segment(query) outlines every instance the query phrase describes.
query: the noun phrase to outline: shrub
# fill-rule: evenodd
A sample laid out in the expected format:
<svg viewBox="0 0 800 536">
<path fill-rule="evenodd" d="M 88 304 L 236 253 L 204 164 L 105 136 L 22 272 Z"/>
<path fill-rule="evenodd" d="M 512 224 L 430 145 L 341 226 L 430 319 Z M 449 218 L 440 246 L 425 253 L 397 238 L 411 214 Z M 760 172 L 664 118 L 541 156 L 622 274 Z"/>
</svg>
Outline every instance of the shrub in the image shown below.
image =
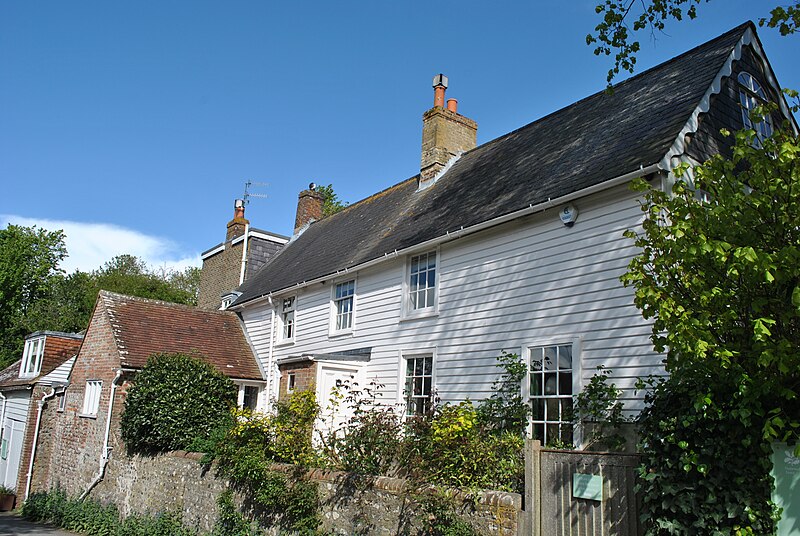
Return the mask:
<svg viewBox="0 0 800 536">
<path fill-rule="evenodd" d="M 306 390 L 293 392 L 286 402 L 277 402 L 275 416 L 270 422 L 273 433 L 272 452 L 276 460 L 303 466 L 311 465 L 318 459 L 312 444 L 312 438 L 314 423 L 319 413 L 319 409 L 314 391 Z"/>
<path fill-rule="evenodd" d="M 133 515 L 121 521 L 115 505 L 104 505 L 89 499 L 81 501 L 76 498 L 69 498 L 62 490 L 53 490 L 49 492 L 35 492 L 22 504 L 22 516 L 29 520 L 49 523 L 68 530 L 90 535 L 107 536 L 195 536 L 197 532 L 182 526 L 181 519 L 178 514 L 167 512 L 154 517 L 142 515 Z"/>
<path fill-rule="evenodd" d="M 150 357 L 146 365 L 137 375 L 125 401 L 125 409 L 121 419 L 122 436 L 130 452 L 157 452 L 189 448 L 195 440 L 208 438 L 214 429 L 230 419 L 230 410 L 236 401 L 236 388 L 232 381 L 218 372 L 209 364 L 197 357 L 183 354 L 158 354 Z"/>
<path fill-rule="evenodd" d="M 501 431 L 491 432 L 479 424 L 478 411 L 468 400 L 457 405 L 446 405 L 439 408 L 432 418 L 419 417 L 409 422 L 404 440 L 405 465 L 414 480 L 447 486 L 454 486 L 473 490 L 492 489 L 511 491 L 521 491 L 524 483 L 524 438 L 515 431 Z"/>
<path fill-rule="evenodd" d="M 497 366 L 503 370 L 500 377 L 493 382 L 491 396 L 479 404 L 477 415 L 483 425 L 494 431 L 507 431 L 524 435 L 530 408 L 525 402 L 521 393 L 521 386 L 527 375 L 527 367 L 518 354 L 510 354 L 504 351 L 497 358 Z"/>
<path fill-rule="evenodd" d="M 622 391 L 613 384 L 608 383 L 611 371 L 600 365 L 597 369 L 597 373 L 593 375 L 589 382 L 575 398 L 576 420 L 584 424 L 584 429 L 588 432 L 584 437 L 584 449 L 620 451 L 625 449 L 626 439 L 622 432 L 622 425 L 629 421 L 623 414 L 623 404 L 619 399 Z"/>
<path fill-rule="evenodd" d="M 324 453 L 329 465 L 337 469 L 360 474 L 375 475 L 386 475 L 392 472 L 401 442 L 402 419 L 394 407 L 378 403 L 376 393 L 383 386 L 372 381 L 365 389 L 359 390 L 353 385 L 347 383 L 333 393 L 334 401 L 339 401 L 349 407 L 351 416 L 341 428 L 332 430 L 322 440 Z"/>
<path fill-rule="evenodd" d="M 642 464 L 639 468 L 639 488 L 642 498 L 641 516 L 649 536 L 680 534 L 774 534 L 776 509 L 771 501 L 772 479 L 769 473 L 771 466 L 769 444 L 763 440 L 762 427 L 754 414 L 752 426 L 742 426 L 740 411 L 736 406 L 738 386 L 717 374 L 713 380 L 705 373 L 699 370 L 682 377 L 675 376 L 651 386 L 652 390 L 646 397 L 647 407 L 639 416 Z M 712 396 L 702 395 L 712 383 L 716 387 Z"/>
</svg>

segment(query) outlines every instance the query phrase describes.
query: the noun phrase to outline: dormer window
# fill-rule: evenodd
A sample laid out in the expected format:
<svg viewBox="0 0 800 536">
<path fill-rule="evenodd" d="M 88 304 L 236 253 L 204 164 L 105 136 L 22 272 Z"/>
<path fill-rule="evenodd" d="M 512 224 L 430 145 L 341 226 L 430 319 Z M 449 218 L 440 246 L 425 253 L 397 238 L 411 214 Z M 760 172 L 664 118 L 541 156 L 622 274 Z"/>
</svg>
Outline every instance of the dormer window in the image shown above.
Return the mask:
<svg viewBox="0 0 800 536">
<path fill-rule="evenodd" d="M 763 89 L 756 79 L 749 72 L 741 72 L 738 76 L 740 102 L 742 109 L 742 115 L 744 128 L 754 130 L 756 134 L 756 145 L 760 146 L 761 142 L 772 134 L 773 130 L 769 115 L 763 116 L 761 121 L 754 123 L 750 115 L 756 107 L 766 104 L 768 99 Z"/>
<path fill-rule="evenodd" d="M 44 351 L 45 337 L 43 336 L 29 339 L 25 341 L 24 351 L 19 374 L 20 377 L 35 377 L 40 373 L 42 364 L 42 359 Z"/>
</svg>

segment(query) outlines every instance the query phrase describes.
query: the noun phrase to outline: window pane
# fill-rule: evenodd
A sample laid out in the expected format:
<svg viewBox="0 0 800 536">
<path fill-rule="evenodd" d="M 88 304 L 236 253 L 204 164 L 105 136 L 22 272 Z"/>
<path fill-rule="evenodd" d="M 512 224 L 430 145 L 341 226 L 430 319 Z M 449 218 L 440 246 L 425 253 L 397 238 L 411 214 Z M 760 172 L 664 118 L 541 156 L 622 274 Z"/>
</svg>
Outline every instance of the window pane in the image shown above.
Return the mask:
<svg viewBox="0 0 800 536">
<path fill-rule="evenodd" d="M 546 407 L 546 420 L 549 421 L 556 421 L 556 422 L 560 420 L 559 409 L 560 405 L 558 399 L 545 399 Z"/>
<path fill-rule="evenodd" d="M 531 388 L 530 386 L 532 396 L 538 396 L 543 394 L 542 390 L 542 386 L 543 376 L 537 373 L 531 374 Z"/>
<path fill-rule="evenodd" d="M 572 374 L 569 372 L 559 372 L 559 395 L 572 395 Z"/>
<path fill-rule="evenodd" d="M 538 439 L 544 443 L 544 425 L 542 424 L 534 424 L 533 429 L 533 437 L 534 439 Z"/>
<path fill-rule="evenodd" d="M 431 394 L 432 390 L 431 391 L 432 385 L 432 378 L 430 377 L 425 377 L 424 380 L 424 384 L 423 393 L 425 396 L 429 396 Z"/>
<path fill-rule="evenodd" d="M 571 422 L 573 419 L 573 402 L 572 398 L 560 398 L 561 408 L 561 420 L 564 421 Z"/>
<path fill-rule="evenodd" d="M 412 274 L 418 272 L 419 270 L 419 262 L 420 256 L 416 256 L 411 258 L 411 270 Z"/>
<path fill-rule="evenodd" d="M 557 395 L 557 373 L 552 372 L 550 373 L 545 373 L 544 386 L 544 395 Z"/>
<path fill-rule="evenodd" d="M 424 358 L 424 374 L 429 375 L 433 374 L 432 373 L 432 366 L 433 358 L 431 357 L 428 357 Z"/>
<path fill-rule="evenodd" d="M 417 377 L 415 378 L 414 379 L 414 390 L 413 394 L 416 396 L 420 396 L 423 395 L 423 378 L 421 377 Z"/>
<path fill-rule="evenodd" d="M 538 421 L 544 420 L 544 399 L 539 399 L 533 400 L 532 405 L 532 416 L 533 420 Z"/>
<path fill-rule="evenodd" d="M 544 348 L 544 364 L 545 370 L 556 370 L 557 361 L 556 360 L 556 347 L 549 346 Z"/>
<path fill-rule="evenodd" d="M 558 346 L 559 362 L 559 370 L 571 370 L 572 366 L 572 349 L 570 344 L 565 346 Z"/>
<path fill-rule="evenodd" d="M 427 305 L 425 306 L 433 306 L 434 302 L 434 298 L 435 290 L 431 287 L 427 292 Z"/>
</svg>

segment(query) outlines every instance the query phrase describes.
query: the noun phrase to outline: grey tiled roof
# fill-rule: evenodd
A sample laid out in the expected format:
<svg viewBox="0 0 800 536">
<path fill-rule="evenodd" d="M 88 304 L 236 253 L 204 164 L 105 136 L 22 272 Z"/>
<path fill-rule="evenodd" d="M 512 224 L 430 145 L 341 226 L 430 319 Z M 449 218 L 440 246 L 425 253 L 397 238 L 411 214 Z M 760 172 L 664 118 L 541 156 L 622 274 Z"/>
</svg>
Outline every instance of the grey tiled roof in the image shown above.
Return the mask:
<svg viewBox="0 0 800 536">
<path fill-rule="evenodd" d="M 242 285 L 237 304 L 345 269 L 476 224 L 592 186 L 661 161 L 750 23 L 746 23 L 688 52 L 618 84 L 612 94 L 600 92 L 465 153 L 432 187 L 417 192 L 417 178 L 413 177 L 313 224 L 260 271 Z"/>
</svg>

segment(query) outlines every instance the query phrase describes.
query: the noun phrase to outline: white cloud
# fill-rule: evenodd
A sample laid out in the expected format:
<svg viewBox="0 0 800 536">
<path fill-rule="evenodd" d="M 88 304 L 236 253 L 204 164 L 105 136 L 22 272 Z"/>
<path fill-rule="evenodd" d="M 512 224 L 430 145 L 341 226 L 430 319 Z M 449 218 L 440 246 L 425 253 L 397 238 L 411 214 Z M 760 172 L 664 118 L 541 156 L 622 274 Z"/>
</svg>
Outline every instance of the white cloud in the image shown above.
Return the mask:
<svg viewBox="0 0 800 536">
<path fill-rule="evenodd" d="M 90 271 L 100 267 L 116 255 L 131 254 L 143 259 L 152 268 L 161 268 L 181 270 L 188 266 L 201 266 L 201 260 L 198 254 L 187 254 L 181 251 L 175 243 L 162 237 L 151 236 L 133 230 L 110 224 L 77 222 L 65 220 L 54 220 L 31 218 L 21 216 L 0 214 L 0 228 L 5 228 L 9 223 L 24 226 L 38 226 L 52 231 L 62 229 L 66 236 L 65 240 L 68 256 L 60 265 L 68 274 L 78 269 L 84 271 Z"/>
</svg>

